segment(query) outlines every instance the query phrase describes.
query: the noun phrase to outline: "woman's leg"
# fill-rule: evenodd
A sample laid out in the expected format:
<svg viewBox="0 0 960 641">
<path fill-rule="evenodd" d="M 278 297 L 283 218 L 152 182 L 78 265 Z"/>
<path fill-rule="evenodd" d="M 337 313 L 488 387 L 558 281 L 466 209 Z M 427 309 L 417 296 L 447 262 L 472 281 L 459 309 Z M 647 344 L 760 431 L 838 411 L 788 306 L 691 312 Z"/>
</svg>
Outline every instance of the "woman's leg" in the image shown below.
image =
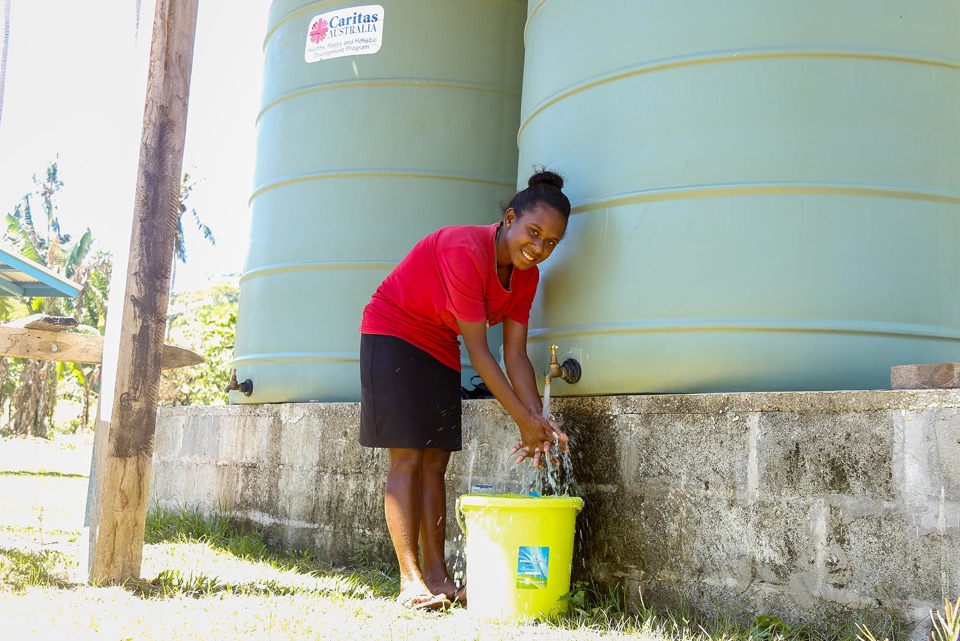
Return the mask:
<svg viewBox="0 0 960 641">
<path fill-rule="evenodd" d="M 419 541 L 422 562 L 421 566 L 423 577 L 428 587 L 435 593 L 442 593 L 453 601 L 456 591 L 454 581 L 449 575 L 445 562 L 446 502 L 445 475 L 451 451 L 433 448 L 427 448 L 424 452 L 421 486 L 420 534 Z"/>
<path fill-rule="evenodd" d="M 425 584 L 418 560 L 418 543 L 421 514 L 420 506 L 421 502 L 424 450 L 412 448 L 390 448 L 390 467 L 386 481 L 384 505 L 386 521 L 397 558 L 400 572 L 400 595 L 427 593 L 432 593 Z"/>
<path fill-rule="evenodd" d="M 425 450 L 414 448 L 390 448 L 390 464 L 385 491 L 385 514 L 388 528 L 398 561 L 401 582 L 399 601 L 408 607 L 434 609 L 449 607 L 450 602 L 444 593 L 433 590 L 425 582 L 419 561 L 418 540 L 421 536 L 422 500 L 424 472 Z"/>
</svg>

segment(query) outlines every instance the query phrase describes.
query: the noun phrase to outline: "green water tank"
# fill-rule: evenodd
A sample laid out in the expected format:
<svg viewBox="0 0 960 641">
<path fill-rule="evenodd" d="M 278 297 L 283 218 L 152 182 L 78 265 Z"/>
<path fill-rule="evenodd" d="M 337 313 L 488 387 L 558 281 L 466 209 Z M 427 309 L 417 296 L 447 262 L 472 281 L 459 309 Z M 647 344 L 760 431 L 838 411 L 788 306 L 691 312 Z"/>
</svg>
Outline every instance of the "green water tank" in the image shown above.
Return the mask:
<svg viewBox="0 0 960 641">
<path fill-rule="evenodd" d="M 380 282 L 419 238 L 444 225 L 492 223 L 500 218 L 499 202 L 512 196 L 517 170 L 516 132 L 519 122 L 525 1 L 517 0 L 383 0 L 377 5 L 322 1 L 274 0 L 265 40 L 262 109 L 259 116 L 250 242 L 241 280 L 235 359 L 238 380 L 252 379 L 254 392 L 249 397 L 231 391 L 231 403 L 359 400 L 358 333 L 362 309 Z M 464 379 L 475 372 L 465 367 Z"/>
<path fill-rule="evenodd" d="M 519 167 L 542 161 L 565 174 L 574 210 L 566 238 L 546 265 L 530 333 L 533 362 L 546 362 L 548 343 L 560 344 L 561 360 L 572 355 L 582 362 L 583 376 L 577 386 L 554 385 L 553 394 L 865 389 L 889 388 L 891 365 L 960 360 L 960 4 L 946 0 L 891 0 L 776 2 L 729 0 L 723 2 L 530 0 L 528 8 Z"/>
</svg>

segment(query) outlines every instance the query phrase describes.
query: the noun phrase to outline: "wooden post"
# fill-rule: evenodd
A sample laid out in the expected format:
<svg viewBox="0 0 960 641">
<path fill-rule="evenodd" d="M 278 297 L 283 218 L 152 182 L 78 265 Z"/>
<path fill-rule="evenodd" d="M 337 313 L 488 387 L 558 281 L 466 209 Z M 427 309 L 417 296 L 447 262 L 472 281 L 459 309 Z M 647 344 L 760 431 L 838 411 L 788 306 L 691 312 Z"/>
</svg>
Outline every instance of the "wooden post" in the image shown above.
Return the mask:
<svg viewBox="0 0 960 641">
<path fill-rule="evenodd" d="M 96 437 L 106 450 L 95 456 L 96 502 L 91 532 L 92 558 L 89 569 L 89 580 L 99 583 L 119 583 L 140 575 L 160 375 L 183 157 L 189 89 L 199 0 L 157 0 L 152 38 L 129 259 L 123 304 L 111 421 L 97 430 L 107 430 L 107 438 Z"/>
</svg>

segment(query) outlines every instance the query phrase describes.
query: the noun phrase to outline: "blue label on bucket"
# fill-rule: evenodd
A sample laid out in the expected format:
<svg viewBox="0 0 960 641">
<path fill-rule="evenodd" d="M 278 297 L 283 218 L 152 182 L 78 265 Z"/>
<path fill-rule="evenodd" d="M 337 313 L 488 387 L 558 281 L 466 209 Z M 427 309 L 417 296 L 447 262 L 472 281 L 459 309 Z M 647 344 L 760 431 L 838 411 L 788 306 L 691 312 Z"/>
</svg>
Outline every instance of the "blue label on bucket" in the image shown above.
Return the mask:
<svg viewBox="0 0 960 641">
<path fill-rule="evenodd" d="M 518 552 L 518 561 L 516 577 L 516 589 L 543 589 L 547 587 L 547 582 L 549 562 L 549 547 L 537 546 L 520 546 Z"/>
</svg>

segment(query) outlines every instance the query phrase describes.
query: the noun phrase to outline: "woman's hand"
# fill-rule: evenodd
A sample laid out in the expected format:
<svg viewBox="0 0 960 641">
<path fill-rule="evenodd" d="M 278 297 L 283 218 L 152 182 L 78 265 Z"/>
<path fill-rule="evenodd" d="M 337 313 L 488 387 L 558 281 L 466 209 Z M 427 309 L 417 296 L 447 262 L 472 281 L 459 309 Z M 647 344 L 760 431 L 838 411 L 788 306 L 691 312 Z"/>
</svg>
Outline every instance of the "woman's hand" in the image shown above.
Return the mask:
<svg viewBox="0 0 960 641">
<path fill-rule="evenodd" d="M 549 453 L 553 444 L 566 451 L 569 439 L 556 422 L 544 417 L 540 413 L 541 404 L 537 393 L 532 366 L 525 353 L 526 327 L 511 320 L 504 327 L 504 347 L 507 372 L 516 383 L 519 393 L 510 382 L 491 353 L 486 338 L 486 328 L 483 322 L 467 322 L 458 320 L 461 335 L 472 365 L 495 397 L 500 402 L 520 428 L 521 439 L 510 455 L 520 453 L 517 464 L 530 456 L 535 466 L 539 466 L 543 455 Z"/>
<path fill-rule="evenodd" d="M 556 445 L 558 449 L 564 451 L 568 450 L 569 437 L 563 432 L 558 423 L 532 412 L 523 422 L 518 422 L 522 439 L 510 450 L 510 455 L 519 454 L 515 462 L 519 464 L 529 457 L 534 467 L 540 466 L 543 455 L 550 455 L 554 462 L 559 460 L 550 451 L 551 446 Z"/>
</svg>

